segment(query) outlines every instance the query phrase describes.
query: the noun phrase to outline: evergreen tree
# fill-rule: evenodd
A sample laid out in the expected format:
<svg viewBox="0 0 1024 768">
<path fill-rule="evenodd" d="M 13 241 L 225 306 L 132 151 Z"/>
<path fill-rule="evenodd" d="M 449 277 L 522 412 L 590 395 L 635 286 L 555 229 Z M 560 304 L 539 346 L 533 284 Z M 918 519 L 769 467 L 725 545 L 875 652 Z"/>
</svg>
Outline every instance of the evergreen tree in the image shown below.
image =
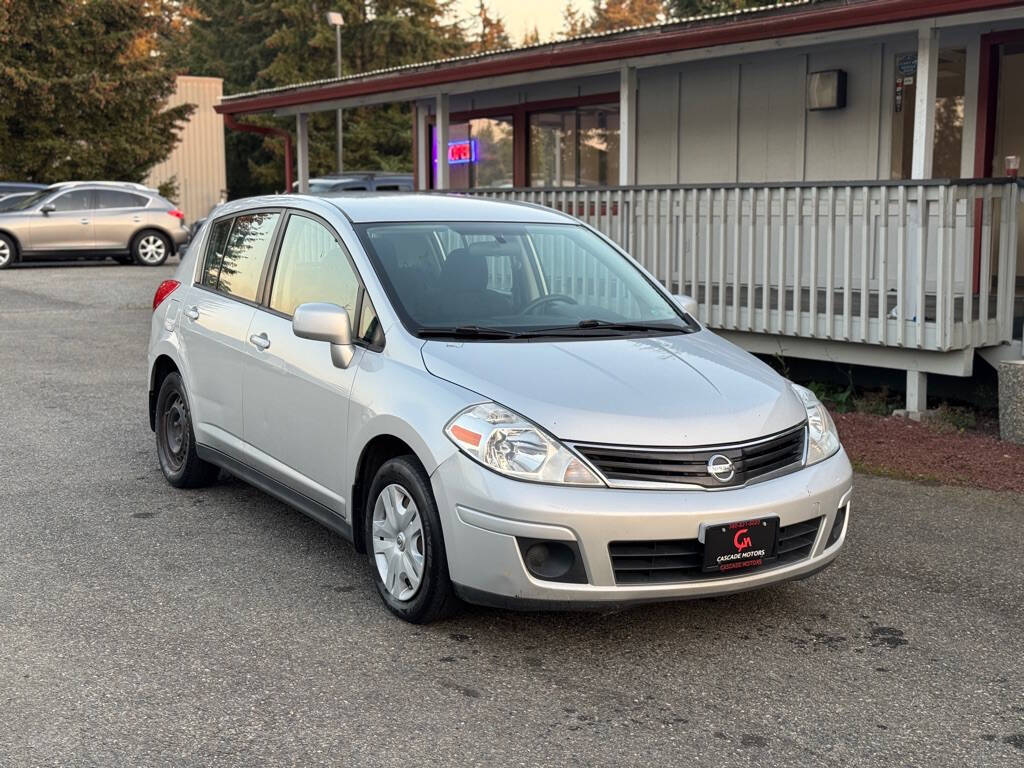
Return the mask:
<svg viewBox="0 0 1024 768">
<path fill-rule="evenodd" d="M 579 36 L 589 31 L 590 25 L 589 20 L 584 12 L 577 9 L 572 0 L 567 1 L 562 13 L 563 19 L 562 35 L 567 38 L 571 38 Z"/>
<path fill-rule="evenodd" d="M 51 0 L 44 5 L 34 0 L 3 0 L 0 11 L 0 178 L 50 182 L 72 179 L 112 179 L 140 182 L 154 165 L 167 157 L 178 139 L 176 133 L 193 109 L 192 104 L 165 109 L 166 100 L 174 91 L 175 77 L 167 62 L 166 47 L 183 21 L 178 3 L 149 0 Z"/>
<path fill-rule="evenodd" d="M 666 0 L 665 4 L 670 15 L 678 19 L 687 18 L 700 15 L 725 12 L 744 8 L 755 7 L 772 4 L 770 0 Z"/>
<path fill-rule="evenodd" d="M 594 10 L 589 26 L 590 30 L 596 32 L 606 32 L 633 26 L 649 24 L 665 19 L 663 0 L 594 0 Z"/>
<path fill-rule="evenodd" d="M 472 47 L 475 52 L 482 52 L 493 51 L 511 47 L 511 41 L 504 24 L 502 17 L 496 15 L 492 16 L 484 1 L 479 0 L 478 15 L 480 22 L 480 28 L 479 35 Z"/>
<path fill-rule="evenodd" d="M 341 10 L 347 23 L 342 29 L 344 74 L 351 75 L 378 69 L 440 58 L 464 52 L 465 47 L 460 26 L 447 20 L 452 0 L 231 0 L 190 0 L 200 17 L 194 22 L 180 56 L 182 67 L 191 74 L 223 77 L 227 94 L 335 77 L 335 31 L 325 21 L 326 10 Z M 412 113 L 407 103 L 345 110 L 344 166 L 350 170 L 411 170 Z M 229 194 L 234 197 L 284 189 L 283 146 L 278 138 L 228 131 L 227 138 Z M 310 121 L 310 171 L 313 176 L 335 170 L 335 132 L 334 111 L 312 114 Z M 244 121 L 273 124 L 294 132 L 295 122 L 266 116 L 242 116 Z"/>
<path fill-rule="evenodd" d="M 541 40 L 539 30 L 536 24 L 535 24 L 532 30 L 525 31 L 521 44 L 525 46 L 540 44 Z"/>
</svg>

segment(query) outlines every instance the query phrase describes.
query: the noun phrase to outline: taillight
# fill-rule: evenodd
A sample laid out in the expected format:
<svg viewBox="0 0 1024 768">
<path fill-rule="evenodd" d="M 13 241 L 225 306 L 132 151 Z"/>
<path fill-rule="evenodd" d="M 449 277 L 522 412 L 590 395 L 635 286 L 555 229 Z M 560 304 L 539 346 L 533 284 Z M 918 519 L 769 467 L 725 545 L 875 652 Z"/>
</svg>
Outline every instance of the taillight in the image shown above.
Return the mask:
<svg viewBox="0 0 1024 768">
<path fill-rule="evenodd" d="M 158 286 L 154 295 L 152 305 L 153 311 L 172 293 L 173 293 L 180 284 L 177 280 L 165 280 Z"/>
<path fill-rule="evenodd" d="M 183 222 L 185 218 L 184 212 L 176 208 L 169 211 L 168 210 L 168 214 L 173 217 L 177 218 Z"/>
</svg>

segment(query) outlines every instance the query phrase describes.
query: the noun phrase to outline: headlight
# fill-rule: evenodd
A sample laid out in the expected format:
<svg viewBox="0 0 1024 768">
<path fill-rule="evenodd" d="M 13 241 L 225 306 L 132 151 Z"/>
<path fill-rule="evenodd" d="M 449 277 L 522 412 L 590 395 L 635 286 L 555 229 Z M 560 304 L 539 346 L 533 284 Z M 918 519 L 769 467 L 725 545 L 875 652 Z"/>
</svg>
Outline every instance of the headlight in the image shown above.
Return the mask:
<svg viewBox="0 0 1024 768">
<path fill-rule="evenodd" d="M 494 403 L 488 402 L 467 408 L 455 416 L 445 428 L 446 435 L 468 456 L 499 473 L 514 478 L 545 483 L 580 485 L 602 485 L 600 481 L 591 470 L 565 447 L 539 427 L 518 414 Z"/>
<path fill-rule="evenodd" d="M 828 411 L 811 390 L 795 384 L 791 384 L 794 391 L 803 403 L 807 411 L 808 427 L 808 448 L 806 465 L 812 465 L 830 457 L 839 450 L 840 444 L 835 425 Z"/>
</svg>

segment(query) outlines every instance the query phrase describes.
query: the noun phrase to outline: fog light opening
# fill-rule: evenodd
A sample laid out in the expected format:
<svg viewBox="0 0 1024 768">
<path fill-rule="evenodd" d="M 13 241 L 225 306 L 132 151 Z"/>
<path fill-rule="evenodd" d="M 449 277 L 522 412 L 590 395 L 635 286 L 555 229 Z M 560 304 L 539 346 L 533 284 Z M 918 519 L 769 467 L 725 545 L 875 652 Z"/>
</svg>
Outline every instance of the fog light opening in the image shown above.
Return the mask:
<svg viewBox="0 0 1024 768">
<path fill-rule="evenodd" d="M 577 544 L 573 542 L 519 538 L 517 542 L 526 568 L 530 575 L 540 580 L 579 583 L 587 583 L 585 571 Z"/>
</svg>

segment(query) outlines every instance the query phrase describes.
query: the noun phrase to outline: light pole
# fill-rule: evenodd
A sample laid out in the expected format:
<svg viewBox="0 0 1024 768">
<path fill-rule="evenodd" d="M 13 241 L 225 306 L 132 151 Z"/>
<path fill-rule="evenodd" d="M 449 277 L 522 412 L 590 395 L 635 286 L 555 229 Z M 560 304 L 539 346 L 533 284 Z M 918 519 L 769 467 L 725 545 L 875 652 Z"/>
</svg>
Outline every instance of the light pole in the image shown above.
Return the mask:
<svg viewBox="0 0 1024 768">
<path fill-rule="evenodd" d="M 336 75 L 340 79 L 343 73 L 342 66 L 342 43 L 341 32 L 344 21 L 342 13 L 337 11 L 328 11 L 326 15 L 328 23 L 335 28 L 336 38 Z M 339 107 L 336 112 L 337 150 L 336 168 L 339 174 L 343 169 L 343 110 Z"/>
</svg>

